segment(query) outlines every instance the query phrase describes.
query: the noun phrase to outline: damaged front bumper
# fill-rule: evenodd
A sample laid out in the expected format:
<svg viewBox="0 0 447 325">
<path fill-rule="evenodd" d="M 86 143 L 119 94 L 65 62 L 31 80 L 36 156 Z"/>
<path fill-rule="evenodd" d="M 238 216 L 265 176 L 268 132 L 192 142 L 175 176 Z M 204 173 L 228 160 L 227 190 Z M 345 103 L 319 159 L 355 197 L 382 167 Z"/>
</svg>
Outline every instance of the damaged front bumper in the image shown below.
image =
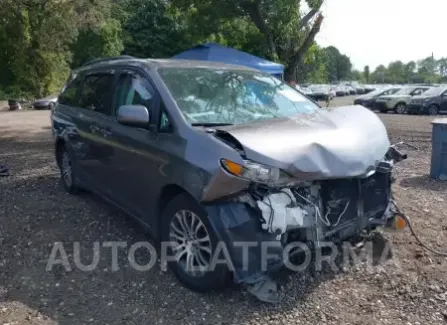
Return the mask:
<svg viewBox="0 0 447 325">
<path fill-rule="evenodd" d="M 282 268 L 285 260 L 285 249 L 288 244 L 298 242 L 307 244 L 311 247 L 318 248 L 322 242 L 334 242 L 346 240 L 358 235 L 364 230 L 386 225 L 389 219 L 393 216 L 390 209 L 392 200 L 391 190 L 393 159 L 382 161 L 368 177 L 321 181 L 283 188 L 274 188 L 256 184 L 232 198 L 220 203 L 208 204 L 204 206 L 208 213 L 210 221 L 221 242 L 225 244 L 231 263 L 235 282 L 239 283 L 254 284 L 265 279 L 267 273 Z"/>
</svg>

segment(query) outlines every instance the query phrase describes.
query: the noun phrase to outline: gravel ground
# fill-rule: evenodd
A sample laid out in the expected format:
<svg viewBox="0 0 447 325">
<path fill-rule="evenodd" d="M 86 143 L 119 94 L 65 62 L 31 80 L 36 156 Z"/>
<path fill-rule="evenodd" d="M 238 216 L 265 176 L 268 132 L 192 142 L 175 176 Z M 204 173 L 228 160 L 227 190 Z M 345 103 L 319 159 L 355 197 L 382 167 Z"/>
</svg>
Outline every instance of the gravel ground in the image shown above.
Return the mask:
<svg viewBox="0 0 447 325">
<path fill-rule="evenodd" d="M 391 239 L 393 246 L 393 258 L 379 267 L 369 269 L 359 265 L 337 272 L 326 271 L 289 274 L 281 278 L 281 290 L 282 302 L 277 306 L 260 303 L 241 287 L 232 287 L 222 292 L 203 295 L 191 292 L 180 286 L 170 272 L 163 272 L 158 265 L 145 273 L 127 267 L 126 254 L 119 254 L 119 270 L 112 271 L 110 248 L 100 249 L 99 266 L 94 270 L 85 272 L 74 267 L 70 272 L 61 267 L 45 270 L 54 242 L 62 242 L 73 267 L 73 242 L 80 242 L 82 263 L 90 264 L 94 242 L 121 241 L 130 244 L 148 239 L 145 233 L 129 218 L 92 195 L 70 196 L 63 191 L 53 157 L 50 135 L 48 111 L 0 112 L 0 162 L 9 165 L 12 176 L 0 178 L 0 324 L 268 324 L 447 324 L 447 287 L 446 260 L 420 248 L 408 231 L 400 233 L 384 232 L 384 236 Z M 425 117 L 384 114 L 380 116 L 386 124 L 393 142 L 404 140 L 418 147 L 419 151 L 408 149 L 409 159 L 396 167 L 397 182 L 394 194 L 402 209 L 407 212 L 422 239 L 439 250 L 446 250 L 447 183 L 433 181 L 428 177 L 431 148 L 431 118 Z M 136 254 L 141 264 L 147 258 L 144 254 Z"/>
</svg>

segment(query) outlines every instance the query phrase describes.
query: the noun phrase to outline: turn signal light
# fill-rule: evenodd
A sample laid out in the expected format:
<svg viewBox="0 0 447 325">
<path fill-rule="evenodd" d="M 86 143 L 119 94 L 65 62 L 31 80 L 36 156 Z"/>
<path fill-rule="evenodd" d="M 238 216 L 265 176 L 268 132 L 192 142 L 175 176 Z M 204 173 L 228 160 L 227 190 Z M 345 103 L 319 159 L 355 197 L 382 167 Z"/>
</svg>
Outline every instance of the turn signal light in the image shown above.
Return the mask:
<svg viewBox="0 0 447 325">
<path fill-rule="evenodd" d="M 397 214 L 397 215 L 394 216 L 393 225 L 394 226 L 392 226 L 395 230 L 400 231 L 404 230 L 406 228 L 407 224 L 406 220 L 401 216 Z"/>
<path fill-rule="evenodd" d="M 243 172 L 243 166 L 241 165 L 226 159 L 222 159 L 221 161 L 224 168 L 230 173 L 237 176 L 241 176 Z"/>
</svg>

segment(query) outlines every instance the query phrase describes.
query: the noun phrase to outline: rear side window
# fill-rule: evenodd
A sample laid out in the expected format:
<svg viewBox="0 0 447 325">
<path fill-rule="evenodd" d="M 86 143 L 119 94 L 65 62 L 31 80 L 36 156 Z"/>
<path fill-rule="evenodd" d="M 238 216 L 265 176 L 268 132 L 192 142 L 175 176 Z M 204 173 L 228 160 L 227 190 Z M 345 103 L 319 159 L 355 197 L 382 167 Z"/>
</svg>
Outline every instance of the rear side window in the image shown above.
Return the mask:
<svg viewBox="0 0 447 325">
<path fill-rule="evenodd" d="M 77 106 L 77 97 L 78 91 L 81 85 L 80 78 L 75 78 L 75 79 L 68 83 L 67 85 L 60 95 L 58 101 L 60 104 L 72 106 Z"/>
<path fill-rule="evenodd" d="M 80 98 L 80 106 L 86 109 L 90 110 L 107 115 L 112 115 L 112 107 L 110 98 L 112 91 L 114 76 L 111 74 L 96 74 L 94 75 L 90 75 L 85 78 L 83 87 Z"/>
</svg>

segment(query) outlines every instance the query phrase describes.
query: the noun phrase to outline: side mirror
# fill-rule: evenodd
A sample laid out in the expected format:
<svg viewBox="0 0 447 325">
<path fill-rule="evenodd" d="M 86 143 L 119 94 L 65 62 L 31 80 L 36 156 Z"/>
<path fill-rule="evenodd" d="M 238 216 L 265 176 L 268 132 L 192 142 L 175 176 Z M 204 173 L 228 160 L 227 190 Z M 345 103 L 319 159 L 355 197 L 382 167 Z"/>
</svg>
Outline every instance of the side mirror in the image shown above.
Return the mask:
<svg viewBox="0 0 447 325">
<path fill-rule="evenodd" d="M 149 126 L 150 116 L 148 109 L 142 105 L 124 105 L 118 108 L 117 121 L 121 124 L 130 126 L 147 128 Z"/>
</svg>

